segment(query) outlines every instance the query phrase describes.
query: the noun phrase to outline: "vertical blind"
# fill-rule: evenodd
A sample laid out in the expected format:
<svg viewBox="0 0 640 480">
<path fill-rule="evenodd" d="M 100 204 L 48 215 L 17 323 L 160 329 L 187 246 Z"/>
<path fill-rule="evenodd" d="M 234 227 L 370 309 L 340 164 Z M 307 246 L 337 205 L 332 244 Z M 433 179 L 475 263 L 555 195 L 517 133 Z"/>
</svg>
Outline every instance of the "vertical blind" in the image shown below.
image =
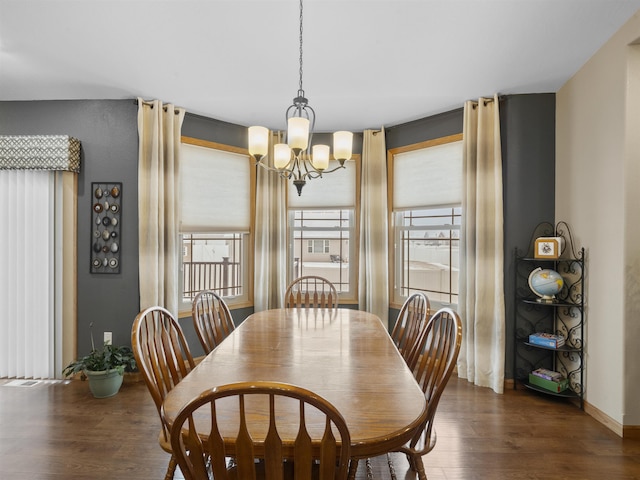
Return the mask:
<svg viewBox="0 0 640 480">
<path fill-rule="evenodd" d="M 393 207 L 394 211 L 461 204 L 462 197 L 462 141 L 453 142 L 396 154 L 393 160 Z"/>
<path fill-rule="evenodd" d="M 0 263 L 2 270 L 0 277 L 0 377 L 31 378 L 54 378 L 59 371 L 56 363 L 61 345 L 61 339 L 56 337 L 56 325 L 60 326 L 59 312 L 61 283 L 56 282 L 55 268 L 60 262 L 60 249 L 56 242 L 56 225 L 62 224 L 60 202 L 56 202 L 56 191 L 55 172 L 27 170 L 1 170 L 0 175 L 0 223 L 6 233 L 0 236 Z"/>
<path fill-rule="evenodd" d="M 181 183 L 180 204 L 181 212 L 180 233 L 250 232 L 250 212 L 251 164 L 248 156 L 216 149 L 182 143 L 180 170 Z"/>
</svg>

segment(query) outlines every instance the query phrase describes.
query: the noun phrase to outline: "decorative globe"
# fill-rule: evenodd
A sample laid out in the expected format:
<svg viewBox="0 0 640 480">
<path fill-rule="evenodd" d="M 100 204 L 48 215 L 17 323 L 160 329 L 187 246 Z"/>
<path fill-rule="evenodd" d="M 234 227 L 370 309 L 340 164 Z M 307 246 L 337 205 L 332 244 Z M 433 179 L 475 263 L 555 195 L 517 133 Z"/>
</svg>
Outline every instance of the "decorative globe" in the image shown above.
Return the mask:
<svg viewBox="0 0 640 480">
<path fill-rule="evenodd" d="M 540 266 L 531 272 L 528 280 L 530 289 L 539 297 L 538 302 L 553 302 L 555 299 L 555 295 L 561 291 L 563 287 L 564 281 L 561 275 L 556 271 L 549 269 L 543 269 Z"/>
</svg>

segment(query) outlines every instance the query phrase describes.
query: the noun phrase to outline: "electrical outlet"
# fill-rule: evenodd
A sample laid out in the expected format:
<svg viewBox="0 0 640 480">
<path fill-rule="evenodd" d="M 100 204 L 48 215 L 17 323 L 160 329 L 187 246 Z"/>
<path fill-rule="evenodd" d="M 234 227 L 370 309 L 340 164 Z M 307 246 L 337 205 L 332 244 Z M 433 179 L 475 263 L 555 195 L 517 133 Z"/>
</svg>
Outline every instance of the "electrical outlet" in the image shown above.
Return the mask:
<svg viewBox="0 0 640 480">
<path fill-rule="evenodd" d="M 112 344 L 112 332 L 104 332 L 104 343 L 107 344 Z"/>
</svg>

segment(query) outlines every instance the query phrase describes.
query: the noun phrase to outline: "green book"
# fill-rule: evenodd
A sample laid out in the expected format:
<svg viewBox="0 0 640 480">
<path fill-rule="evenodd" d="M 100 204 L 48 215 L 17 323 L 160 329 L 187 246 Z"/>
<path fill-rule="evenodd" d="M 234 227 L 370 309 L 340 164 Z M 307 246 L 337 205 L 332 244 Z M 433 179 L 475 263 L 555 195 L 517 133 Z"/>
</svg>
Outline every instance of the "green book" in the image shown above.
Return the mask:
<svg viewBox="0 0 640 480">
<path fill-rule="evenodd" d="M 556 393 L 560 393 L 568 388 L 568 379 L 564 378 L 558 381 L 548 380 L 538 376 L 531 373 L 529 375 L 529 383 L 531 384 Z"/>
</svg>

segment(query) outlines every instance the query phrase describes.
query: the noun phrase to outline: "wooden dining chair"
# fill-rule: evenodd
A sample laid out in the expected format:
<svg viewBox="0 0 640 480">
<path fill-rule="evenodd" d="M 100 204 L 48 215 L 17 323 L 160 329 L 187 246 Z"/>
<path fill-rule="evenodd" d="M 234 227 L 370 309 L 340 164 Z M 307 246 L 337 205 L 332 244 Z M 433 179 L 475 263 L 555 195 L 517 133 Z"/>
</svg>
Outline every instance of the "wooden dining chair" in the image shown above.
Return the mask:
<svg viewBox="0 0 640 480">
<path fill-rule="evenodd" d="M 423 422 L 410 442 L 397 450 L 406 454 L 412 469 L 417 473 L 420 480 L 427 480 L 422 457 L 434 448 L 437 440 L 436 432 L 433 426 L 437 407 L 442 394 L 456 365 L 462 339 L 462 323 L 458 313 L 449 308 L 442 308 L 432 316 L 418 341 L 420 357 L 413 371 L 414 376 L 424 392 L 427 403 L 427 411 Z"/>
<path fill-rule="evenodd" d="M 167 394 L 195 367 L 195 363 L 180 325 L 169 311 L 159 306 L 154 306 L 141 311 L 135 318 L 132 328 L 132 346 L 139 371 L 142 375 L 159 413 L 161 422 L 161 431 L 158 439 L 162 449 L 171 454 L 168 468 L 164 480 L 169 480 L 173 478 L 176 466 L 176 459 L 170 444 L 169 431 L 162 419 L 161 411 L 162 403 Z"/>
<path fill-rule="evenodd" d="M 236 383 L 218 386 L 204 392 L 183 406 L 176 417 L 170 429 L 171 445 L 185 480 L 199 480 L 213 478 L 217 480 L 238 479 L 264 479 L 268 480 L 287 479 L 346 480 L 350 455 L 350 434 L 344 418 L 332 404 L 315 393 L 300 387 L 284 383 L 260 381 Z M 282 444 L 279 410 L 284 408 L 299 410 L 299 421 L 294 445 L 290 448 Z M 219 431 L 217 419 L 223 404 L 229 405 L 229 398 L 233 403 L 233 414 L 237 419 L 237 426 L 232 433 Z M 264 412 L 257 415 L 251 411 L 254 405 L 264 405 Z M 264 428 L 252 428 L 252 424 L 259 418 L 264 419 Z M 312 419 L 319 428 L 311 428 Z M 234 459 L 230 466 L 228 460 L 229 456 Z M 196 430 L 196 418 L 201 429 Z"/>
<path fill-rule="evenodd" d="M 462 338 L 462 324 L 459 315 L 453 310 L 449 308 L 441 308 L 426 323 L 425 327 L 415 341 L 415 348 L 419 353 L 415 366 L 412 370 L 415 378 L 425 394 L 427 406 L 423 419 L 414 436 L 409 442 L 395 451 L 401 452 L 406 454 L 411 469 L 417 473 L 419 480 L 427 480 L 422 457 L 435 447 L 437 436 L 433 426 L 436 410 L 441 396 L 455 368 L 460 349 Z M 350 469 L 350 478 L 354 480 L 358 464 L 358 459 L 352 459 Z"/>
<path fill-rule="evenodd" d="M 403 304 L 400 310 L 391 334 L 392 339 L 408 366 L 412 371 L 417 361 L 417 351 L 416 353 L 417 340 L 427 324 L 427 319 L 430 312 L 430 303 L 428 298 L 423 292 L 416 292 L 408 297 Z"/>
<path fill-rule="evenodd" d="M 197 294 L 192 303 L 192 318 L 197 335 L 205 353 L 208 354 L 235 329 L 235 325 L 229 309 L 223 298 L 216 293 L 210 290 L 204 290 Z"/>
<path fill-rule="evenodd" d="M 333 284 L 328 280 L 319 276 L 303 276 L 296 279 L 290 283 L 286 290 L 284 304 L 285 308 L 329 308 L 334 309 L 338 307 L 338 297 L 337 290 Z"/>
</svg>

